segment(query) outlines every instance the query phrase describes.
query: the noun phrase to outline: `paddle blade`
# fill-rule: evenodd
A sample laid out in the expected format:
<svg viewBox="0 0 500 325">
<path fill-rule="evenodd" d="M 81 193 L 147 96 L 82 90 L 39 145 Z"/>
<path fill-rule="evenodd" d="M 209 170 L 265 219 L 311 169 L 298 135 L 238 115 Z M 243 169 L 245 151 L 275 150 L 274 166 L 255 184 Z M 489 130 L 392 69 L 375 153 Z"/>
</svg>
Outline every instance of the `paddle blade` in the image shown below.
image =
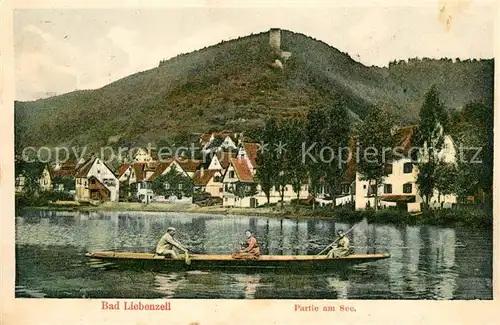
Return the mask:
<svg viewBox="0 0 500 325">
<path fill-rule="evenodd" d="M 189 254 L 186 253 L 185 256 L 185 261 L 186 265 L 190 265 L 191 264 L 191 260 Z"/>
</svg>

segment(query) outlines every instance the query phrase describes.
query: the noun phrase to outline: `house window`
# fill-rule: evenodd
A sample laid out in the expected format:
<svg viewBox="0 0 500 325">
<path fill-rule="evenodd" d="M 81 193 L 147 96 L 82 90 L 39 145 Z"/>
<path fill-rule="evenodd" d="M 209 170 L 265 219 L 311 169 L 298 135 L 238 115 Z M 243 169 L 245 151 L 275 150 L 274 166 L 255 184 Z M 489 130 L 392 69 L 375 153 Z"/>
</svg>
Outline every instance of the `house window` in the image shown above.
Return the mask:
<svg viewBox="0 0 500 325">
<path fill-rule="evenodd" d="M 234 178 L 235 176 L 235 175 L 234 171 L 229 171 L 229 176 L 230 178 Z"/>
<path fill-rule="evenodd" d="M 344 194 L 348 194 L 350 191 L 350 185 L 348 184 L 343 184 L 342 187 L 342 193 Z"/>
<path fill-rule="evenodd" d="M 181 190 L 182 190 L 183 186 L 182 185 L 184 184 L 178 184 L 178 189 Z"/>
<path fill-rule="evenodd" d="M 393 173 L 393 164 L 391 163 L 387 163 L 385 166 L 385 171 L 387 175 L 389 175 Z"/>
<path fill-rule="evenodd" d="M 403 193 L 412 193 L 412 184 L 410 183 L 405 183 L 407 184 L 403 184 Z"/>
<path fill-rule="evenodd" d="M 229 201 L 228 200 L 227 196 L 225 199 L 225 202 Z"/>
<path fill-rule="evenodd" d="M 288 191 L 288 187 L 285 187 L 284 190 L 286 193 Z"/>
<path fill-rule="evenodd" d="M 377 193 L 377 186 L 375 185 L 371 185 L 370 188 L 369 194 L 372 195 L 376 193 Z"/>
<path fill-rule="evenodd" d="M 366 189 L 367 187 L 367 185 L 365 183 L 363 186 L 363 189 Z"/>
<path fill-rule="evenodd" d="M 164 185 L 166 190 L 169 190 L 170 188 L 170 184 L 169 183 L 165 183 Z"/>
<path fill-rule="evenodd" d="M 219 188 L 219 192 L 223 192 L 223 188 L 221 188 L 223 187 Z"/>
<path fill-rule="evenodd" d="M 100 174 L 100 170 L 97 170 L 97 173 Z"/>
<path fill-rule="evenodd" d="M 97 160 L 96 164 L 100 164 L 100 160 Z"/>
<path fill-rule="evenodd" d="M 384 184 L 384 193 L 388 194 L 392 193 L 392 184 Z"/>
<path fill-rule="evenodd" d="M 413 167 L 412 163 L 405 163 L 403 167 L 404 173 L 412 173 Z"/>
</svg>

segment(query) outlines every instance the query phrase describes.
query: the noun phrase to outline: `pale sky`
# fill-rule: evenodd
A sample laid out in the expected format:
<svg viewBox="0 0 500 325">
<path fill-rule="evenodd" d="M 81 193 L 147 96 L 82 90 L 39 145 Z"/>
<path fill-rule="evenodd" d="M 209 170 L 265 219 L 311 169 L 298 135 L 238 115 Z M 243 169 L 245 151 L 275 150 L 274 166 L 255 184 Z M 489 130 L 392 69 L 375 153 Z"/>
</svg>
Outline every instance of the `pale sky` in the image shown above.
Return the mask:
<svg viewBox="0 0 500 325">
<path fill-rule="evenodd" d="M 16 64 L 16 100 L 32 100 L 81 89 L 95 89 L 134 73 L 156 67 L 159 61 L 237 37 L 265 31 L 272 27 L 286 29 L 313 37 L 349 54 L 352 58 L 366 65 L 387 66 L 388 62 L 395 59 L 406 59 L 411 57 L 490 58 L 494 57 L 494 6 L 462 0 L 461 5 L 448 6 L 440 12 L 438 4 L 416 7 L 401 6 L 298 8 L 198 8 L 103 9 L 16 10 L 14 14 L 14 45 Z"/>
</svg>

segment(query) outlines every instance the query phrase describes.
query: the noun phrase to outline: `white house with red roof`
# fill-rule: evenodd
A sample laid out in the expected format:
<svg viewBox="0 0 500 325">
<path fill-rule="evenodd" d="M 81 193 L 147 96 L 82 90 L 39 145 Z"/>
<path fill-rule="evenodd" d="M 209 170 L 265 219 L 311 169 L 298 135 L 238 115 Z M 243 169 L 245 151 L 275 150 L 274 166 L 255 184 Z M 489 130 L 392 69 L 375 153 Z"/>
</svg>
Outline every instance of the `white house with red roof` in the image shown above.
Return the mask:
<svg viewBox="0 0 500 325">
<path fill-rule="evenodd" d="M 249 168 L 254 176 L 257 166 L 257 154 L 260 148 L 260 144 L 259 143 L 247 142 L 243 142 L 239 149 L 236 158 L 240 158 L 245 160 Z"/>
<path fill-rule="evenodd" d="M 368 181 L 362 179 L 362 174 L 356 172 L 356 210 L 363 210 L 367 208 L 373 208 L 375 204 L 375 191 L 377 191 L 380 207 L 399 207 L 410 212 L 416 212 L 420 211 L 423 200 L 418 191 L 418 187 L 416 182 L 418 175 L 418 170 L 416 162 L 412 158 L 410 152 L 412 149 L 412 139 L 415 135 L 416 130 L 416 126 L 407 126 L 397 130 L 395 134 L 400 151 L 404 156 L 387 164 L 388 175 L 377 189 L 375 185 L 370 185 Z M 452 138 L 447 135 L 444 138 L 444 145 L 439 154 L 440 159 L 445 162 L 450 163 L 455 163 L 456 150 Z M 431 207 L 451 207 L 458 202 L 455 195 L 440 195 L 436 190 L 430 201 Z"/>
<path fill-rule="evenodd" d="M 201 192 L 210 194 L 213 197 L 223 197 L 223 173 L 219 170 L 206 170 L 202 167 L 201 169 L 196 172 L 193 178 L 193 182 L 195 187 L 199 187 Z"/>
<path fill-rule="evenodd" d="M 257 183 L 254 180 L 253 174 L 247 164 L 247 160 L 240 158 L 231 158 L 229 165 L 223 177 L 223 207 L 254 207 L 258 206 L 258 202 L 256 198 L 253 197 L 256 192 Z"/>
<path fill-rule="evenodd" d="M 104 163 L 99 157 L 92 157 L 79 166 L 75 172 L 75 200 L 84 202 L 93 200 L 102 201 L 113 201 L 115 202 L 119 200 L 119 183 L 118 179 L 114 174 L 111 168 Z"/>
</svg>

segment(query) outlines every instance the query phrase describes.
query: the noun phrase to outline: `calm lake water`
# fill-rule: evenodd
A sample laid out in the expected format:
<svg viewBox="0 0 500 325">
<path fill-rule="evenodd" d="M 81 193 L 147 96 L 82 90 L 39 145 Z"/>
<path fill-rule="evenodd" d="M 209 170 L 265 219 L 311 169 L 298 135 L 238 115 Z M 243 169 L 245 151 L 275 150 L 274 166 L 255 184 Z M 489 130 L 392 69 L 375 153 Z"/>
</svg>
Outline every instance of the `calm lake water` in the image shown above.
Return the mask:
<svg viewBox="0 0 500 325">
<path fill-rule="evenodd" d="M 235 250 L 244 239 L 243 229 L 253 228 L 265 254 L 316 254 L 329 244 L 338 229 L 348 230 L 352 225 L 321 221 L 304 221 L 259 217 L 221 216 L 175 213 L 104 212 L 100 213 L 62 212 L 25 212 L 16 218 L 16 297 L 51 298 L 183 298 L 262 299 L 492 299 L 492 232 L 488 230 L 442 228 L 431 226 L 399 226 L 368 224 L 360 224 L 348 235 L 356 252 L 367 253 L 390 251 L 392 258 L 355 266 L 342 271 L 323 273 L 266 272 L 250 274 L 217 271 L 211 272 L 189 271 L 164 273 L 115 267 L 87 259 L 83 254 L 93 250 L 112 250 L 152 252 L 158 240 L 169 226 L 177 227 L 178 239 L 195 250 L 210 253 L 229 253 Z"/>
</svg>

